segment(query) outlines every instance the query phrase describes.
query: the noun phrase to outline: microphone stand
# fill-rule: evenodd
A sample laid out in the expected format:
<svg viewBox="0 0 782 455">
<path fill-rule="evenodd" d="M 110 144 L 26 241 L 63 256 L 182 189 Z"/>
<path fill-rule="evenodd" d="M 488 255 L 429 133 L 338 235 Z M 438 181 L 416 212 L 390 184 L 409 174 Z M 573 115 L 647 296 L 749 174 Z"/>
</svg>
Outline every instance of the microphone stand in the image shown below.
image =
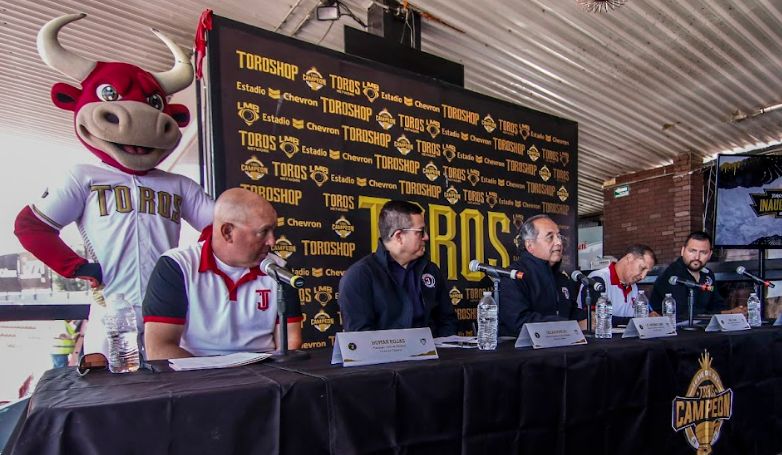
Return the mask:
<svg viewBox="0 0 782 455">
<path fill-rule="evenodd" d="M 589 287 L 584 286 L 585 294 L 585 298 L 584 298 L 586 309 L 586 316 L 587 320 L 586 325 L 586 333 L 592 333 L 592 322 L 591 307 L 592 303 L 591 294 Z"/>
<path fill-rule="evenodd" d="M 493 297 L 498 308 L 500 304 L 499 290 L 500 278 L 498 274 L 493 272 L 489 272 L 485 274 L 492 280 L 493 286 Z"/>
<path fill-rule="evenodd" d="M 280 328 L 280 345 L 277 350 L 272 354 L 271 359 L 275 362 L 286 362 L 296 360 L 304 360 L 310 357 L 309 353 L 301 350 L 294 350 L 290 351 L 288 348 L 288 334 L 286 312 L 286 304 L 283 289 L 284 284 L 275 271 L 274 276 L 276 283 L 276 298 L 278 319 Z"/>
<path fill-rule="evenodd" d="M 694 326 L 693 320 L 693 316 L 695 296 L 695 290 L 692 288 L 688 288 L 688 325 L 682 329 L 686 330 L 694 330 L 698 329 Z"/>
</svg>

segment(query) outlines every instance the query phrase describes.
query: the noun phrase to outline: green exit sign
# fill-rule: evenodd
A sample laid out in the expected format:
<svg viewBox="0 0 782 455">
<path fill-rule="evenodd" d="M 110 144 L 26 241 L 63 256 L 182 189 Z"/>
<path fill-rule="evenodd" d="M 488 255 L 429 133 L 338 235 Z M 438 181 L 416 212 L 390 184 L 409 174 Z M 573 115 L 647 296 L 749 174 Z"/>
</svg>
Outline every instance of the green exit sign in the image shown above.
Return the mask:
<svg viewBox="0 0 782 455">
<path fill-rule="evenodd" d="M 628 185 L 620 185 L 622 186 L 615 187 L 613 191 L 614 195 L 614 198 L 619 198 L 629 196 L 630 192 L 630 186 Z"/>
</svg>

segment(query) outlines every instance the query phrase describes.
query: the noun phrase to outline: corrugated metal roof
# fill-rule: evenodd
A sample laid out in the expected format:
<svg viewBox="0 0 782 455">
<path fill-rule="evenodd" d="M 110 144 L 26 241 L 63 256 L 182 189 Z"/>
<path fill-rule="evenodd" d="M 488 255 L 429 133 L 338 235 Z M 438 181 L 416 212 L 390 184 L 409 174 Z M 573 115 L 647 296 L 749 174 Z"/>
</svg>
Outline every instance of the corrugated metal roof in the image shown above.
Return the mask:
<svg viewBox="0 0 782 455">
<path fill-rule="evenodd" d="M 728 1 L 722 0 L 628 0 L 626 4 L 608 13 L 588 13 L 573 0 L 478 1 L 418 0 L 415 5 L 461 30 L 463 34 L 429 19 L 422 22 L 422 50 L 465 64 L 465 86 L 469 89 L 579 122 L 579 214 L 602 212 L 602 182 L 614 176 L 664 164 L 683 151 L 706 157 L 727 149 L 782 139 L 782 110 L 735 122 L 732 118 L 782 101 L 782 2 L 767 0 Z M 64 46 L 89 58 L 129 61 L 156 72 L 167 68 L 173 63 L 167 50 L 147 29 L 153 25 L 187 48 L 191 46 L 200 11 L 211 7 L 217 14 L 336 49 L 342 50 L 342 26 L 360 27 L 347 16 L 332 25 L 307 18 L 319 0 L 249 1 L 226 0 L 212 5 L 196 0 L 140 1 L 4 0 L 0 2 L 0 76 L 1 130 L 49 136 L 55 142 L 73 141 L 70 115 L 51 106 L 48 92 L 53 83 L 64 79 L 41 62 L 35 49 L 35 34 L 47 20 L 65 13 L 86 12 L 90 17 L 66 28 L 61 35 Z M 369 1 L 344 0 L 356 14 L 365 19 Z"/>
</svg>

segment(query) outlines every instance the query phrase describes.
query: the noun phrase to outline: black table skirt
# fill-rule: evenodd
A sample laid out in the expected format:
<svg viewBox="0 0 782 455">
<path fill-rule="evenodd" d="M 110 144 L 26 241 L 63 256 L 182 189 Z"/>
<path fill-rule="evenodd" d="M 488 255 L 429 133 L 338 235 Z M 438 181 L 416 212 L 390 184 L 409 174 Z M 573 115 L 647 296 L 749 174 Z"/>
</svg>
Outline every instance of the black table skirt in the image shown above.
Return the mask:
<svg viewBox="0 0 782 455">
<path fill-rule="evenodd" d="M 708 352 L 725 388 L 733 391 L 732 413 L 713 448 L 713 454 L 777 454 L 782 451 L 782 329 L 763 328 L 732 334 L 681 333 L 675 338 L 648 340 L 627 339 L 591 340 L 587 346 L 540 350 L 514 349 L 511 342 L 502 343 L 497 351 L 439 349 L 440 359 L 351 368 L 329 365 L 331 349 L 312 351 L 310 360 L 281 364 L 262 363 L 232 369 L 114 375 L 101 370 L 80 379 L 72 368 L 52 369 L 43 376 L 30 400 L 29 409 L 9 453 L 21 454 L 340 454 L 696 454 L 682 433 L 671 428 L 673 399 L 685 395 L 704 351 Z"/>
</svg>

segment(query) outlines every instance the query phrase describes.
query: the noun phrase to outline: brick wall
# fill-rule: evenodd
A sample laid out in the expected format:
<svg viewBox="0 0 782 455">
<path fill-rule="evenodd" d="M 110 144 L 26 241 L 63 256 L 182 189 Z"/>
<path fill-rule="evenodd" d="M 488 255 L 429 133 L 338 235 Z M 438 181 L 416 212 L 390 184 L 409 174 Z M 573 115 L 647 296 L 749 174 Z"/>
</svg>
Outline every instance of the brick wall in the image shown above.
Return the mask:
<svg viewBox="0 0 782 455">
<path fill-rule="evenodd" d="M 616 177 L 615 182 L 604 187 L 604 254 L 619 257 L 627 246 L 634 243 L 645 243 L 654 250 L 660 263 L 666 264 L 678 258 L 684 239 L 692 230 L 702 229 L 703 201 L 703 187 L 702 162 L 700 158 L 685 153 L 677 157 L 671 165 Z M 630 195 L 614 199 L 614 189 L 621 185 L 630 185 Z"/>
</svg>

